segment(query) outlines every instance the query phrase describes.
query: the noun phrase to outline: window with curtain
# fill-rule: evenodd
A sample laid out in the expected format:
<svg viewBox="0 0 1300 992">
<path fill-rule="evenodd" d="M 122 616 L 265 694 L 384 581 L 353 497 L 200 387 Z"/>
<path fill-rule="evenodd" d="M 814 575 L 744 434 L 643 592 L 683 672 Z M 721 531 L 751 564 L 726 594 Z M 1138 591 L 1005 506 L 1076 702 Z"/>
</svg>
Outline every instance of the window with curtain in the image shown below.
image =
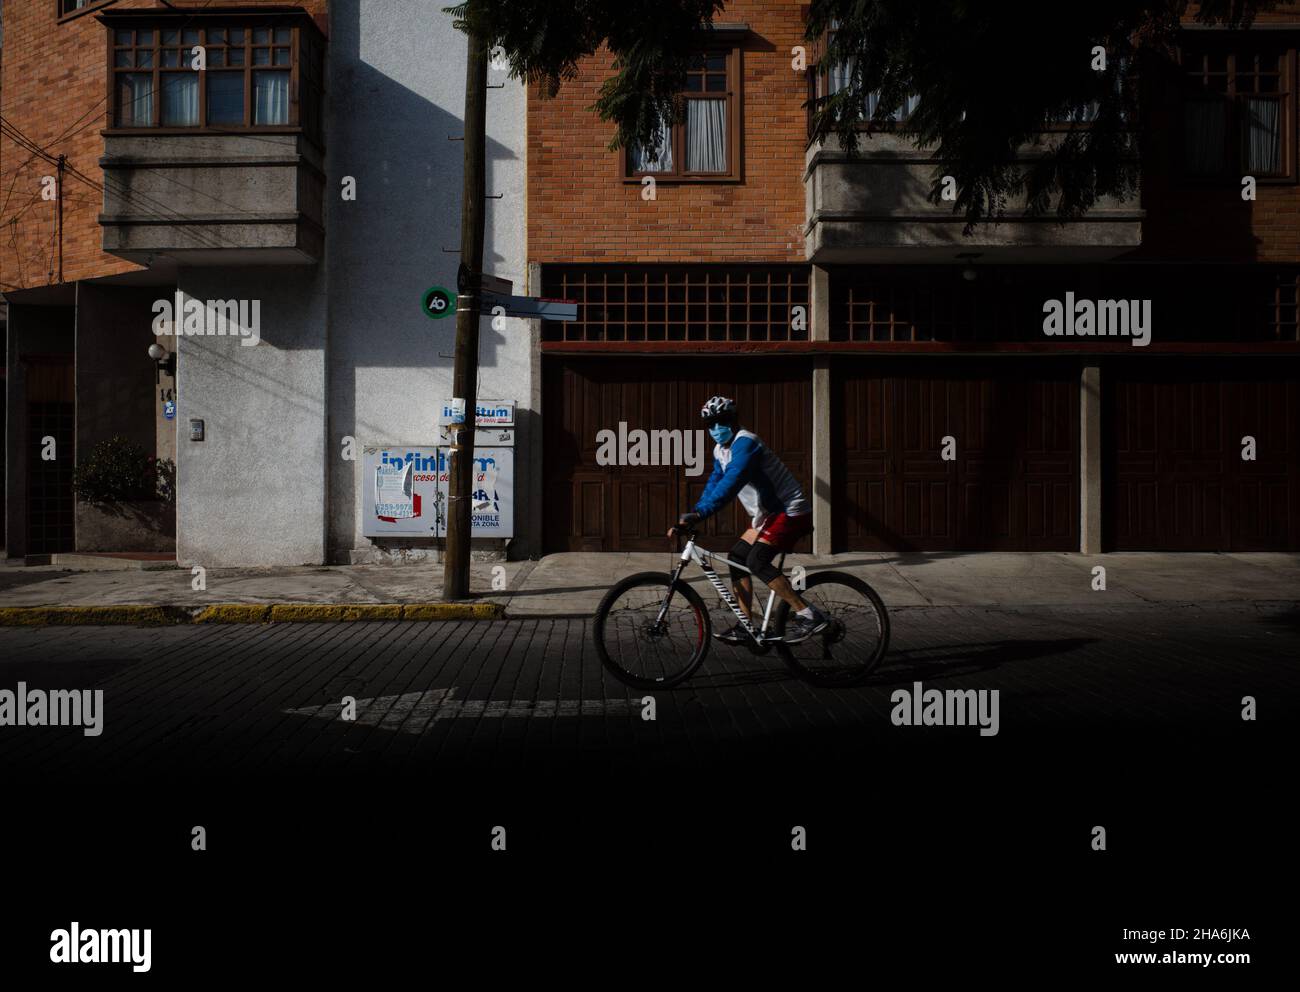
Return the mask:
<svg viewBox="0 0 1300 992">
<path fill-rule="evenodd" d="M 638 173 L 670 173 L 674 171 L 672 153 L 672 128 L 660 129 L 657 140 L 650 146 L 639 146 L 631 150 L 632 171 Z"/>
<path fill-rule="evenodd" d="M 120 127 L 132 127 L 151 126 L 153 119 L 153 88 L 154 82 L 152 73 L 117 73 L 116 78 L 116 125 Z"/>
<path fill-rule="evenodd" d="M 58 15 L 61 17 L 84 11 L 88 11 L 105 6 L 115 0 L 57 0 Z"/>
<path fill-rule="evenodd" d="M 310 25 L 246 22 L 234 18 L 204 19 L 188 16 L 179 21 L 156 21 L 146 28 L 140 16 L 109 15 L 112 46 L 111 85 L 114 126 L 122 128 L 144 127 L 238 129 L 303 125 L 319 138 L 322 46 L 307 34 Z M 300 91 L 310 104 L 309 113 L 300 114 L 295 93 Z M 194 48 L 202 48 L 204 63 L 196 63 Z M 309 64 L 299 57 L 304 45 L 310 54 Z"/>
<path fill-rule="evenodd" d="M 849 59 L 844 62 L 832 65 L 826 76 L 826 95 L 833 95 L 849 88 L 852 81 L 855 65 L 855 59 Z M 919 95 L 911 94 L 901 104 L 888 114 L 887 119 L 894 122 L 905 122 L 919 106 Z M 862 111 L 866 119 L 873 119 L 880 102 L 880 91 L 871 91 L 866 96 L 866 104 Z M 828 36 L 828 43 L 834 39 L 833 30 Z"/>
<path fill-rule="evenodd" d="M 739 178 L 737 157 L 733 145 L 739 132 L 736 95 L 738 53 L 734 50 L 704 50 L 689 61 L 685 88 L 681 95 L 684 105 L 684 119 L 675 125 L 663 128 L 653 146 L 629 148 L 626 154 L 626 175 L 630 178 L 646 175 L 677 180 L 710 180 Z"/>
<path fill-rule="evenodd" d="M 1185 91 L 1183 117 L 1183 163 L 1190 177 L 1239 181 L 1244 174 L 1262 178 L 1286 178 L 1292 174 L 1294 133 L 1288 122 L 1291 115 L 1291 70 L 1295 51 L 1280 49 L 1232 50 L 1221 46 L 1199 49 L 1187 48 L 1183 53 Z"/>
</svg>

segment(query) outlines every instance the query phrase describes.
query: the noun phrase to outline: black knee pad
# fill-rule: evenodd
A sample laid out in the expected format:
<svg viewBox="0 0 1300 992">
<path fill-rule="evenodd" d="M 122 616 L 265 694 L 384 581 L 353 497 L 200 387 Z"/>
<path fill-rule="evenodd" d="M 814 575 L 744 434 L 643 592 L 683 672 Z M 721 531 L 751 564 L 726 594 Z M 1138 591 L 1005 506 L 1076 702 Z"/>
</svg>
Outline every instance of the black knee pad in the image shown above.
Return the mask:
<svg viewBox="0 0 1300 992">
<path fill-rule="evenodd" d="M 769 583 L 780 574 L 780 570 L 771 563 L 776 555 L 780 553 L 773 545 L 760 542 L 756 542 L 751 549 L 746 563 L 752 572 L 765 583 Z"/>
<path fill-rule="evenodd" d="M 753 546 L 747 542 L 739 540 L 733 547 L 729 553 L 728 560 L 740 565 L 746 565 Z M 732 567 L 729 572 L 733 583 L 748 577 L 746 573 L 736 568 Z"/>
</svg>

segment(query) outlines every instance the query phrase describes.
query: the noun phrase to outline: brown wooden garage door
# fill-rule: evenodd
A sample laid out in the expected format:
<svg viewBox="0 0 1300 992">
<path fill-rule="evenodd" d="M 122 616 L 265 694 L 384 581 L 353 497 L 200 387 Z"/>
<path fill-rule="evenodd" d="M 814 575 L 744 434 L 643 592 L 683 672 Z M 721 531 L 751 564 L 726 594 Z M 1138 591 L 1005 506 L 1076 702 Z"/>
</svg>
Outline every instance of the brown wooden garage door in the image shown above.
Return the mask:
<svg viewBox="0 0 1300 992">
<path fill-rule="evenodd" d="M 547 356 L 544 360 L 544 381 L 545 547 L 547 551 L 663 551 L 672 544 L 664 535 L 671 523 L 696 503 L 712 468 L 712 442 L 705 433 L 703 473 L 691 478 L 681 466 L 603 466 L 597 463 L 598 432 L 618 429 L 621 420 L 629 430 L 700 429 L 699 410 L 706 399 L 718 393 L 738 398 L 743 426 L 756 432 L 783 460 L 808 493 L 811 489 L 811 367 L 802 359 L 737 356 L 724 359 L 667 357 L 599 358 Z M 725 552 L 748 525 L 749 521 L 737 504 L 708 521 L 708 547 Z M 798 550 L 810 550 L 811 542 L 806 538 Z"/>
<path fill-rule="evenodd" d="M 836 550 L 1078 550 L 1079 434 L 1078 365 L 1016 358 L 984 363 L 956 357 L 907 362 L 885 359 L 838 361 L 832 368 L 832 466 L 834 538 Z M 955 439 L 955 460 L 944 461 L 940 450 L 945 436 Z"/>
<path fill-rule="evenodd" d="M 1289 359 L 1196 361 L 1148 359 L 1103 367 L 1105 482 L 1104 516 L 1107 546 L 1119 550 L 1300 550 L 1300 368 Z M 1256 460 L 1243 460 L 1243 437 L 1255 438 Z"/>
</svg>

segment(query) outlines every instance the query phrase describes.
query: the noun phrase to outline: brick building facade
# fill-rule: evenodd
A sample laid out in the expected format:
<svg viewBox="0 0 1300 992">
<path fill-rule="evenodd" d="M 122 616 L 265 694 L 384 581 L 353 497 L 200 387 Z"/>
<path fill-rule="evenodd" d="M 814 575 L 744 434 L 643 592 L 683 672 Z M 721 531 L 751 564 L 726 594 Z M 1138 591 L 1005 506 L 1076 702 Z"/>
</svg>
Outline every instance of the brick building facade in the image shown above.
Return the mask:
<svg viewBox="0 0 1300 992">
<path fill-rule="evenodd" d="M 719 102 L 696 113 L 701 144 L 713 118 L 737 112 L 728 159 L 714 176 L 690 176 L 689 145 L 669 167 L 607 151 L 612 129 L 588 110 L 611 66 L 606 53 L 589 59 L 554 101 L 529 93 L 529 259 L 545 293 L 578 299 L 581 317 L 572 325 L 544 325 L 538 333 L 540 403 L 546 432 L 545 532 L 549 550 L 653 550 L 669 522 L 693 505 L 701 484 L 676 468 L 600 465 L 595 438 L 601 429 L 690 427 L 704 398 L 718 391 L 738 396 L 746 422 L 776 449 L 813 496 L 816 550 L 931 550 L 1294 549 L 1300 546 L 1300 359 L 1296 64 L 1300 7 L 1286 5 L 1239 34 L 1187 26 L 1180 39 L 1184 76 L 1145 80 L 1141 200 L 1102 200 L 1079 221 L 1032 220 L 1015 213 L 962 237 L 962 219 L 926 201 L 934 160 L 910 144 L 904 126 L 879 131 L 851 161 L 831 141 L 809 145 L 804 107 L 810 80 L 791 67 L 792 47 L 804 44 L 801 3 L 735 1 L 719 16 L 721 31 L 700 40 L 699 77 L 685 96 Z M 1216 178 L 1188 178 L 1185 93 L 1194 62 L 1200 87 L 1236 114 L 1245 105 L 1272 124 L 1262 141 L 1277 176 L 1259 176 L 1256 200 L 1244 201 L 1228 145 Z M 1090 300 L 1149 299 L 1155 315 L 1150 344 L 1092 338 L 1054 339 L 1043 334 L 1043 306 L 1068 294 Z M 746 522 L 726 512 L 711 522 L 713 543 L 721 548 Z M 643 198 L 641 182 L 647 162 L 655 176 L 655 200 Z M 1240 457 L 1245 435 L 1257 441 L 1257 459 Z M 690 122 L 661 145 L 693 140 Z M 695 165 L 719 158 L 712 145 Z"/>
<path fill-rule="evenodd" d="M 306 0 L 302 3 L 123 0 L 3 0 L 5 51 L 1 81 L 0 290 L 7 302 L 6 545 L 9 556 L 132 551 L 176 554 L 179 563 L 212 566 L 372 561 L 436 555 L 440 516 L 426 504 L 413 537 L 375 536 L 366 508 L 365 461 L 438 445 L 438 414 L 450 394 L 454 321 L 430 322 L 421 299 L 431 285 L 456 286 L 456 257 L 441 250 L 459 238 L 462 145 L 446 140 L 462 133 L 466 42 L 442 7 L 417 0 Z M 495 193 L 485 244 L 495 273 L 524 287 L 523 86 L 494 73 L 488 118 L 489 178 Z M 72 497 L 71 476 L 100 442 L 114 437 L 176 464 L 175 504 L 138 500 L 116 512 Z M 480 396 L 528 405 L 527 334 L 485 330 Z M 160 316 L 158 306 L 176 300 L 182 308 L 198 304 L 208 329 Z M 62 199 L 41 199 L 42 177 L 58 174 L 62 155 Z M 480 538 L 481 549 L 500 554 L 510 535 Z M 37 441 L 53 436 L 58 457 L 42 459 Z"/>
<path fill-rule="evenodd" d="M 515 551 L 662 549 L 665 527 L 696 500 L 704 479 L 667 465 L 601 465 L 596 437 L 607 428 L 690 429 L 706 396 L 727 392 L 811 494 L 816 530 L 805 548 L 922 550 L 1293 549 L 1300 546 L 1300 345 L 1299 6 L 1280 7 L 1244 33 L 1186 28 L 1183 73 L 1146 82 L 1141 200 L 1106 200 L 1067 225 L 1015 215 L 963 237 L 961 219 L 924 199 L 934 162 L 911 145 L 904 124 L 875 134 L 858 160 L 806 136 L 809 75 L 791 65 L 805 17 L 800 2 L 735 0 L 702 42 L 689 74 L 689 115 L 652 150 L 609 151 L 612 129 L 588 109 L 612 66 L 607 52 L 593 57 L 548 101 L 497 75 L 489 107 L 489 266 L 524 292 L 578 300 L 579 320 L 484 329 L 482 396 L 514 400 L 519 414 Z M 0 290 L 7 304 L 6 543 L 11 555 L 99 547 L 129 538 L 70 494 L 71 457 L 44 464 L 31 441 L 53 435 L 66 453 L 121 435 L 179 464 L 175 533 L 132 533 L 200 564 L 260 564 L 352 560 L 435 549 L 436 540 L 391 547 L 364 534 L 361 467 L 338 455 L 345 439 L 371 446 L 435 442 L 437 409 L 450 387 L 451 326 L 431 325 L 412 305 L 430 284 L 453 285 L 459 206 L 463 37 L 422 0 L 239 4 L 4 0 L 0 101 Z M 246 58 L 240 126 L 193 123 L 230 95 L 217 81 L 167 94 L 162 33 L 189 27 L 227 55 L 236 31 Z M 150 306 L 179 292 L 186 299 L 258 299 L 265 323 L 260 344 L 154 335 Z M 1044 336 L 1043 305 L 1068 298 L 1151 301 L 1151 343 Z M 1214 175 L 1188 176 L 1188 161 L 1206 165 L 1205 143 L 1187 142 L 1191 78 L 1226 116 L 1196 118 L 1208 134 L 1254 115 L 1250 142 L 1219 142 Z M 1240 160 L 1267 161 L 1254 201 L 1240 197 Z M 745 524 L 727 512 L 709 523 L 718 547 Z M 64 155 L 62 202 L 39 195 Z M 122 100 L 146 99 L 148 122 L 123 121 Z M 257 71 L 295 74 L 253 95 Z M 143 352 L 160 341 L 177 360 L 155 367 Z M 1238 440 L 1250 436 L 1259 454 L 1244 460 Z M 171 112 L 196 115 L 187 126 L 169 126 Z M 175 427 L 204 424 L 201 443 Z M 279 117 L 258 121 L 263 98 Z"/>
<path fill-rule="evenodd" d="M 102 132 L 108 124 L 107 67 L 104 57 L 105 29 L 95 14 L 126 9 L 157 9 L 163 6 L 150 0 L 117 0 L 111 3 L 90 2 L 60 17 L 58 0 L 33 0 L 25 3 L 5 2 L 4 16 L 9 43 L 3 83 L 5 119 L 36 144 L 65 155 L 68 166 L 97 181 L 105 145 Z M 48 286 L 50 270 L 59 262 L 51 248 L 51 235 L 57 231 L 56 203 L 39 199 L 41 177 L 57 175 L 57 168 L 5 135 L 0 136 L 0 169 L 5 175 L 5 193 L 13 186 L 11 207 L 0 213 L 7 225 L 0 246 L 0 292 Z M 63 282 L 70 283 L 137 271 L 141 267 L 103 252 L 98 217 L 103 205 L 101 190 L 68 176 L 63 205 Z M 325 0 L 306 0 L 301 5 L 325 28 Z M 175 0 L 172 7 L 194 10 L 214 6 L 204 0 Z M 284 7 L 268 0 L 250 0 L 239 5 L 248 9 Z"/>
</svg>

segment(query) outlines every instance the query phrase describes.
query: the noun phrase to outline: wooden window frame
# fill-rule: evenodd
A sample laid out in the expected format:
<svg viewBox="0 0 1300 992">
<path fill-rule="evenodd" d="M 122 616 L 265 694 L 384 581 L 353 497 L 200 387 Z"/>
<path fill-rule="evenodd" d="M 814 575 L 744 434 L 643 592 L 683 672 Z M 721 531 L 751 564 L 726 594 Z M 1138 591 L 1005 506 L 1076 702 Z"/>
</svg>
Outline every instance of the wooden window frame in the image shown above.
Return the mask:
<svg viewBox="0 0 1300 992">
<path fill-rule="evenodd" d="M 64 23 L 103 9 L 117 2 L 117 0 L 93 0 L 87 6 L 69 11 L 64 10 L 65 0 L 55 0 L 56 8 L 56 19 L 58 23 Z"/>
<path fill-rule="evenodd" d="M 1019 347 L 1042 343 L 1042 301 L 1060 296 L 1067 285 L 1090 299 L 1133 299 L 1144 293 L 1177 331 L 1166 343 L 1178 347 L 1297 345 L 1300 341 L 1300 265 L 1216 267 L 1189 296 L 1184 269 L 1171 263 L 1157 266 L 1076 266 L 1040 268 L 1018 263 L 989 267 L 974 284 L 960 279 L 955 268 L 911 265 L 886 273 L 850 266 L 831 267 L 829 292 L 830 342 L 856 347 L 1013 345 Z"/>
<path fill-rule="evenodd" d="M 1237 58 L 1242 55 L 1257 57 L 1271 49 L 1279 50 L 1281 64 L 1278 94 L 1282 107 L 1280 115 L 1282 167 L 1280 174 L 1254 175 L 1258 185 L 1295 185 L 1300 179 L 1297 168 L 1298 105 L 1297 96 L 1297 40 L 1293 37 L 1281 38 L 1271 44 L 1269 35 L 1246 37 L 1237 34 L 1226 37 L 1207 37 L 1204 31 L 1185 41 L 1178 48 L 1180 99 L 1176 136 L 1175 157 L 1180 184 L 1186 187 L 1220 187 L 1226 184 L 1239 185 L 1243 176 L 1247 175 L 1241 114 L 1242 97 L 1248 94 L 1238 90 L 1238 77 L 1254 76 L 1253 72 L 1237 72 Z M 1185 109 L 1189 101 L 1187 85 L 1191 73 L 1188 66 L 1188 57 L 1202 58 L 1213 53 L 1224 56 L 1227 88 L 1224 94 L 1229 106 L 1225 151 L 1235 146 L 1235 150 L 1226 161 L 1223 172 L 1216 175 L 1194 173 L 1188 168 L 1185 155 L 1187 121 Z"/>
<path fill-rule="evenodd" d="M 303 119 L 304 87 L 304 52 L 310 29 L 298 15 L 260 14 L 254 9 L 236 15 L 165 17 L 130 17 L 114 14 L 100 19 L 106 24 L 107 118 L 104 135 L 269 134 L 301 134 L 323 146 L 323 119 L 317 131 Z M 163 46 L 162 33 L 169 30 L 195 30 L 211 61 L 211 50 L 229 51 L 232 46 L 209 43 L 209 31 L 243 30 L 244 34 L 243 50 L 244 110 L 241 124 L 215 125 L 208 123 L 207 79 L 209 72 L 234 72 L 228 65 L 198 70 L 163 66 L 162 49 L 178 46 Z M 198 76 L 198 125 L 164 125 L 161 121 L 163 98 L 161 85 L 164 73 L 196 72 Z M 289 77 L 288 119 L 285 123 L 253 124 L 253 75 L 260 71 L 286 72 Z M 153 81 L 152 122 L 147 126 L 118 125 L 117 75 L 140 72 L 151 73 Z M 152 67 L 117 67 L 117 52 L 153 51 Z M 276 49 L 289 48 L 289 65 L 275 65 Z M 118 31 L 133 31 L 131 46 L 116 45 Z M 255 43 L 253 31 L 267 28 L 271 33 L 267 44 Z M 152 32 L 152 44 L 144 46 L 137 45 L 139 30 Z M 255 64 L 254 49 L 267 49 L 270 62 Z M 317 102 L 323 108 L 324 73 L 320 66 Z M 275 31 L 288 28 L 290 35 L 287 43 L 276 43 Z M 324 40 L 316 36 L 310 40 L 324 61 Z M 191 44 L 179 44 L 183 59 Z"/>
<path fill-rule="evenodd" d="M 799 331 L 791 327 L 791 307 L 811 307 L 811 267 L 793 264 L 744 265 L 655 263 L 629 264 L 578 263 L 543 266 L 543 295 L 574 299 L 579 303 L 579 320 L 571 322 L 542 321 L 542 344 L 575 343 L 614 350 L 644 346 L 734 346 L 742 348 L 755 342 L 785 344 L 808 343 L 810 334 L 806 326 Z"/>
<path fill-rule="evenodd" d="M 725 55 L 726 91 L 683 91 L 678 95 L 684 100 L 725 98 L 727 118 L 727 170 L 723 172 L 695 172 L 686 170 L 686 112 L 680 122 L 671 126 L 674 167 L 672 172 L 634 171 L 631 166 L 631 148 L 620 148 L 615 153 L 618 172 L 625 184 L 640 184 L 645 176 L 652 176 L 657 184 L 712 183 L 737 183 L 742 181 L 742 100 L 743 50 L 739 42 L 714 42 L 700 44 L 698 55 Z"/>
</svg>

